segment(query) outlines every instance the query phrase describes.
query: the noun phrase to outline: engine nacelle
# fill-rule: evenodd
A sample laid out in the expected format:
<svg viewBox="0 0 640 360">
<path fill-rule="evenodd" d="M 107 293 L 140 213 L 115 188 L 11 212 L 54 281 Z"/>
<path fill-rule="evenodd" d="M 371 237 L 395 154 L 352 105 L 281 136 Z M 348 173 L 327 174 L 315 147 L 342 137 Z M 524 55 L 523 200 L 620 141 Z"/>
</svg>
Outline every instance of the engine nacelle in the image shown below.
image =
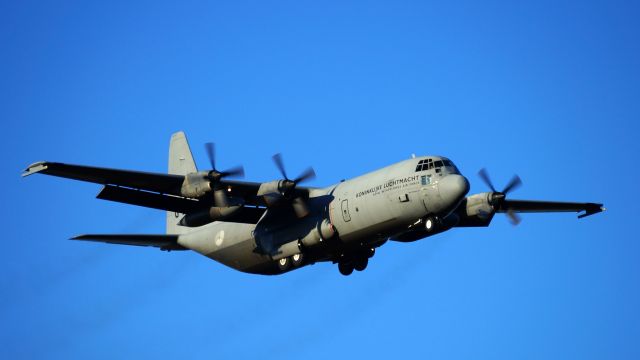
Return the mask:
<svg viewBox="0 0 640 360">
<path fill-rule="evenodd" d="M 209 180 L 208 176 L 208 172 L 199 172 L 195 173 L 190 173 L 186 175 L 183 183 L 181 189 L 181 195 L 188 198 L 199 198 L 212 191 L 210 178 Z"/>
<path fill-rule="evenodd" d="M 464 199 L 462 203 L 455 212 L 460 219 L 457 226 L 488 226 L 495 214 L 495 209 L 491 202 L 492 200 L 492 193 L 487 192 L 471 195 Z"/>
<path fill-rule="evenodd" d="M 242 208 L 242 205 L 234 205 L 236 206 L 222 207 L 212 207 L 208 209 L 198 212 L 186 215 L 180 220 L 179 225 L 189 227 L 196 227 L 204 225 L 215 221 L 219 221 L 229 217 L 234 214 Z"/>
<path fill-rule="evenodd" d="M 277 180 L 269 182 L 262 183 L 258 189 L 257 196 L 262 196 L 267 206 L 271 207 L 276 205 L 284 199 L 286 195 L 296 184 L 289 180 Z"/>
<path fill-rule="evenodd" d="M 466 197 L 454 212 L 443 218 L 437 220 L 435 227 L 430 230 L 424 227 L 424 220 L 405 232 L 392 237 L 392 241 L 409 242 L 414 241 L 443 232 L 453 227 L 471 227 L 488 226 L 495 214 L 495 210 L 491 202 L 493 193 L 480 193 Z"/>
</svg>

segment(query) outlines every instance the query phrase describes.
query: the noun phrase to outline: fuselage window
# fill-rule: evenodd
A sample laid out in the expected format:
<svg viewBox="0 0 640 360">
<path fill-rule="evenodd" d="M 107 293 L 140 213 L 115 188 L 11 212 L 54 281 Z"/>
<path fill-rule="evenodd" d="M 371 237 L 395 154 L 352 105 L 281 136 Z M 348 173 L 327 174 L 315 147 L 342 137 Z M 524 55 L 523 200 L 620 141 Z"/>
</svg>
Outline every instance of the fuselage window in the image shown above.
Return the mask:
<svg viewBox="0 0 640 360">
<path fill-rule="evenodd" d="M 443 166 L 443 162 L 439 160 L 437 162 L 436 160 L 434 164 L 436 168 L 439 168 Z"/>
</svg>

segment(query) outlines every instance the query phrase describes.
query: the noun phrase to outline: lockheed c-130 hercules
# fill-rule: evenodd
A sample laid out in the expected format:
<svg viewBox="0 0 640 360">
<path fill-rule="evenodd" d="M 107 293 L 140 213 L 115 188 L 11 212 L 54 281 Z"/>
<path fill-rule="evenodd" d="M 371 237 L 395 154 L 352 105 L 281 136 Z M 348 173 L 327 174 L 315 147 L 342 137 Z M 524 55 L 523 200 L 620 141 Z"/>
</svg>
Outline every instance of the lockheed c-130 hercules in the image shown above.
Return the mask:
<svg viewBox="0 0 640 360">
<path fill-rule="evenodd" d="M 487 227 L 496 213 L 505 213 L 515 225 L 520 221 L 517 212 L 581 212 L 580 218 L 604 211 L 603 204 L 513 200 L 507 199 L 507 194 L 522 183 L 516 175 L 501 192 L 495 189 L 484 169 L 478 174 L 492 191 L 467 196 L 470 185 L 451 160 L 440 156 L 414 157 L 366 174 L 322 188 L 302 187 L 297 185 L 316 176 L 311 167 L 293 180 L 288 177 L 280 154 L 274 155 L 273 159 L 283 178 L 261 184 L 227 179 L 245 175 L 241 166 L 223 172 L 216 169 L 213 143 L 206 146 L 212 170 L 198 172 L 184 132 L 177 132 L 171 137 L 169 153 L 169 173 L 165 174 L 102 168 L 50 162 L 39 162 L 29 166 L 22 176 L 38 173 L 97 183 L 105 185 L 96 198 L 157 209 L 166 211 L 166 234 L 154 235 L 124 234 L 93 234 L 77 236 L 71 239 L 118 244 L 158 247 L 163 250 L 192 250 L 237 270 L 257 274 L 280 274 L 317 262 L 330 262 L 338 264 L 339 272 L 345 275 L 364 270 L 376 249 L 388 241 L 411 242 L 457 227 Z"/>
</svg>

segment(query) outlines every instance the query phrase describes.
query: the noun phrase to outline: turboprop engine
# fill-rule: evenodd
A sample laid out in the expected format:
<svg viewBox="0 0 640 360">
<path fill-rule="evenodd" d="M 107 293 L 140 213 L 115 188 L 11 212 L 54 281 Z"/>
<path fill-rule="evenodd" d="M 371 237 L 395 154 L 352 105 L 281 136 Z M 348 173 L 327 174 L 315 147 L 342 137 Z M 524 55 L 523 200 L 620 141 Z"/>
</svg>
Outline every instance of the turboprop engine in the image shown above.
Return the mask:
<svg viewBox="0 0 640 360">
<path fill-rule="evenodd" d="M 211 181 L 209 177 L 209 172 L 203 171 L 194 173 L 190 173 L 186 175 L 180 191 L 181 195 L 188 198 L 199 198 L 209 193 L 213 190 L 211 185 Z"/>
<path fill-rule="evenodd" d="M 188 198 L 201 199 L 207 195 L 213 193 L 213 206 L 193 213 L 187 214 L 180 220 L 179 225 L 189 227 L 198 227 L 216 221 L 223 220 L 235 214 L 243 207 L 244 203 L 236 199 L 230 198 L 224 188 L 220 184 L 221 179 L 228 177 L 244 177 L 244 169 L 240 166 L 229 169 L 225 171 L 217 171 L 215 165 L 215 148 L 213 143 L 206 143 L 205 146 L 211 165 L 211 170 L 190 173 L 185 176 L 180 191 L 181 195 Z"/>
<path fill-rule="evenodd" d="M 281 204 L 286 201 L 290 201 L 295 213 L 298 218 L 303 218 L 309 214 L 309 210 L 304 198 L 300 193 L 296 193 L 296 187 L 299 183 L 307 181 L 312 179 L 316 176 L 313 168 L 309 167 L 297 177 L 293 179 L 289 179 L 285 170 L 281 154 L 278 153 L 273 156 L 273 160 L 284 179 L 263 183 L 261 184 L 256 196 L 262 197 L 267 207 L 273 207 Z"/>
</svg>

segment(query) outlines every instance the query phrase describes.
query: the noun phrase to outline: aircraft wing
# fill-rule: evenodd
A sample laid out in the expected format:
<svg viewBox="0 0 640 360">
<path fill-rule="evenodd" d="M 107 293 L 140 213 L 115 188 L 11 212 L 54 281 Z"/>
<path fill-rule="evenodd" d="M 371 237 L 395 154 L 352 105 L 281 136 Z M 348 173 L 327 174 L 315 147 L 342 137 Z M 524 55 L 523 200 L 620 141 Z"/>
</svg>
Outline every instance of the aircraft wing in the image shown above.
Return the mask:
<svg viewBox="0 0 640 360">
<path fill-rule="evenodd" d="M 22 177 L 38 173 L 105 185 L 96 198 L 119 202 L 162 210 L 188 214 L 205 209 L 213 205 L 213 196 L 208 196 L 198 199 L 188 198 L 181 196 L 181 189 L 185 176 L 168 174 L 126 170 L 50 162 L 43 161 L 32 164 L 23 172 Z M 255 223 L 265 211 L 265 204 L 262 197 L 257 196 L 261 183 L 227 180 L 221 180 L 219 185 L 228 189 L 230 196 L 242 198 L 245 204 L 254 208 L 246 207 L 235 217 L 224 220 L 234 222 Z M 306 188 L 300 187 L 295 190 L 301 192 L 308 192 Z"/>
<path fill-rule="evenodd" d="M 180 190 L 185 176 L 125 170 L 115 169 L 68 164 L 52 162 L 38 162 L 29 166 L 22 175 L 22 177 L 38 173 L 50 175 L 101 184 L 108 184 L 172 195 L 180 195 Z"/>
<path fill-rule="evenodd" d="M 592 215 L 604 211 L 603 204 L 591 203 L 556 202 L 542 201 L 518 200 L 504 200 L 496 212 L 506 213 L 510 212 L 525 213 L 548 212 L 584 212 L 577 217 L 581 218 Z"/>
<path fill-rule="evenodd" d="M 137 246 L 149 246 L 161 248 L 163 250 L 188 250 L 177 243 L 178 235 L 151 235 L 129 234 L 87 234 L 85 235 L 81 235 L 71 238 L 71 240 L 78 240 L 100 242 L 112 244 L 130 245 Z"/>
</svg>

